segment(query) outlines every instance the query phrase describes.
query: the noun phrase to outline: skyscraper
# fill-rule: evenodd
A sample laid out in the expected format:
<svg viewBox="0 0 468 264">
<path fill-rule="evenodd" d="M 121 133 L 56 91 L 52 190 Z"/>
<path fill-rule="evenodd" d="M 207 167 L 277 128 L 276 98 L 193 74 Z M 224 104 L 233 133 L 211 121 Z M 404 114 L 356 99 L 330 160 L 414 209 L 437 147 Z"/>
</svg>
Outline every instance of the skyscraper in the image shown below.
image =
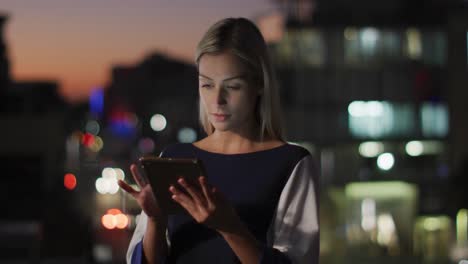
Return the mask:
<svg viewBox="0 0 468 264">
<path fill-rule="evenodd" d="M 7 56 L 7 48 L 4 40 L 3 33 L 3 29 L 4 25 L 8 18 L 6 15 L 4 15 L 0 14 L 0 98 L 4 95 L 6 91 L 10 81 L 9 76 L 9 62 Z"/>
</svg>

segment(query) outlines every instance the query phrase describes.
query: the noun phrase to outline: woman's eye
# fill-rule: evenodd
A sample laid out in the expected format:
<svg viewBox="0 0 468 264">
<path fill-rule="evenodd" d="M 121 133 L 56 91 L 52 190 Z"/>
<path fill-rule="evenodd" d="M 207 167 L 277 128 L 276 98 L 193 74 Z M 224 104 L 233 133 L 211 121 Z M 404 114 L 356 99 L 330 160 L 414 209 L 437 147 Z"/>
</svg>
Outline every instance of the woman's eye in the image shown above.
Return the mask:
<svg viewBox="0 0 468 264">
<path fill-rule="evenodd" d="M 240 89 L 240 86 L 227 86 L 228 89 L 236 90 Z"/>
<path fill-rule="evenodd" d="M 201 87 L 204 88 L 209 88 L 212 86 L 208 84 L 202 84 Z"/>
</svg>

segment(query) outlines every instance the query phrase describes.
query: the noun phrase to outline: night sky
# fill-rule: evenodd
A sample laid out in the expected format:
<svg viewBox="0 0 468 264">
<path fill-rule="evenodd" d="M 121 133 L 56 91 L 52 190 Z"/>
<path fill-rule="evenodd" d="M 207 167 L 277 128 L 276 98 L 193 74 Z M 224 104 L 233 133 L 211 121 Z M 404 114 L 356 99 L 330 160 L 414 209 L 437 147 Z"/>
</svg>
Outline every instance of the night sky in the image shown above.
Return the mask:
<svg viewBox="0 0 468 264">
<path fill-rule="evenodd" d="M 273 9 L 274 5 L 271 0 L 199 0 L 195 1 L 185 0 L 98 0 L 43 0 L 39 1 L 11 0 L 1 0 L 0 14 L 7 14 L 9 18 L 5 26 L 4 34 L 8 47 L 8 56 L 10 60 L 12 78 L 16 80 L 51 80 L 58 81 L 63 95 L 70 101 L 74 101 L 86 98 L 90 90 L 98 86 L 104 86 L 109 79 L 111 66 L 117 64 L 132 64 L 138 62 L 151 52 L 160 51 L 191 62 L 196 44 L 208 27 L 219 19 L 232 16 L 236 17 L 240 16 L 251 18 Z"/>
</svg>

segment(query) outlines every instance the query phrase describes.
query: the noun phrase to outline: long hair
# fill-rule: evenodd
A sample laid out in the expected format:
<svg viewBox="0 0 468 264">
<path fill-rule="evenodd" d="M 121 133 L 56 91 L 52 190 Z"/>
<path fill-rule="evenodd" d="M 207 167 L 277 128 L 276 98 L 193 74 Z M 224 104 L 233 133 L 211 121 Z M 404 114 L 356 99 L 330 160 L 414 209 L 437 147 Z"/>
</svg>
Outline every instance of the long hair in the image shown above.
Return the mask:
<svg viewBox="0 0 468 264">
<path fill-rule="evenodd" d="M 283 140 L 283 132 L 280 106 L 277 83 L 265 41 L 258 28 L 250 20 L 243 18 L 227 18 L 217 22 L 209 28 L 197 45 L 195 57 L 195 62 L 198 69 L 201 57 L 205 54 L 218 54 L 224 52 L 229 52 L 236 56 L 242 64 L 247 69 L 253 83 L 249 84 L 257 86 L 260 91 L 255 110 L 260 129 L 259 134 L 261 140 L 268 138 Z M 208 115 L 201 101 L 199 104 L 199 118 L 204 131 L 209 135 L 214 132 L 214 128 L 208 119 Z"/>
</svg>

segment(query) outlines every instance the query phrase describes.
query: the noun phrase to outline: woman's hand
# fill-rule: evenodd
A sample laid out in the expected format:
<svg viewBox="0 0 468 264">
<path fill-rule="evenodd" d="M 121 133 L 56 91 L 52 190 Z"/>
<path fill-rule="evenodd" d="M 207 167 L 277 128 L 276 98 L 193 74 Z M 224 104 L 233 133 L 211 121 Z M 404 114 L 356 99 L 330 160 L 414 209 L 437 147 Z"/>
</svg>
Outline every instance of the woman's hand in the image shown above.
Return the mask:
<svg viewBox="0 0 468 264">
<path fill-rule="evenodd" d="M 125 191 L 131 195 L 137 202 L 142 209 L 150 219 L 161 221 L 161 220 L 166 221 L 167 215 L 162 212 L 153 194 L 152 188 L 149 183 L 144 182 L 144 178 L 139 174 L 136 164 L 132 164 L 130 167 L 131 172 L 133 177 L 140 188 L 140 191 L 138 191 L 133 188 L 125 182 L 121 180 L 118 181 L 118 185 Z"/>
<path fill-rule="evenodd" d="M 205 177 L 201 176 L 198 180 L 202 189 L 187 182 L 184 178 L 180 178 L 178 182 L 180 186 L 176 187 L 172 185 L 169 189 L 172 193 L 172 199 L 181 205 L 196 221 L 220 232 L 233 232 L 241 227 L 241 222 L 233 207 L 228 202 L 222 194 L 208 183 Z M 188 194 L 183 193 L 180 189 L 185 190 Z"/>
</svg>

